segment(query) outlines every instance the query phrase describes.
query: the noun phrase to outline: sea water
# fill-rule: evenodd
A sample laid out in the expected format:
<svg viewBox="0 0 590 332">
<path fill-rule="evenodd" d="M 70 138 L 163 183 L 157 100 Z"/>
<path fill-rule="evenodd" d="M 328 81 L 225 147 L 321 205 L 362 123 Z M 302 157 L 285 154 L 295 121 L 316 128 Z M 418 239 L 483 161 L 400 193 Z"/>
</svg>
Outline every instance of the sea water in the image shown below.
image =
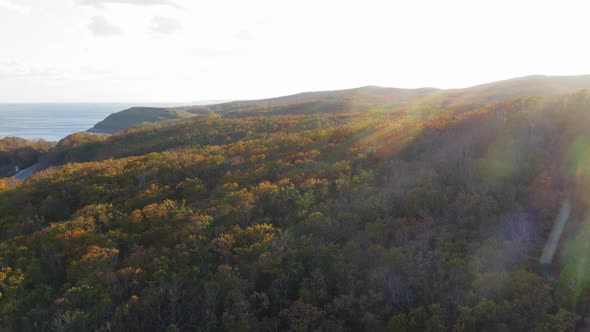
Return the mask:
<svg viewBox="0 0 590 332">
<path fill-rule="evenodd" d="M 112 113 L 118 112 L 134 106 L 165 107 L 175 106 L 178 104 L 144 103 L 22 103 L 4 104 L 0 103 L 0 139 L 9 136 L 14 136 L 29 139 L 42 139 L 50 141 L 58 141 L 73 133 L 86 131 Z"/>
</svg>

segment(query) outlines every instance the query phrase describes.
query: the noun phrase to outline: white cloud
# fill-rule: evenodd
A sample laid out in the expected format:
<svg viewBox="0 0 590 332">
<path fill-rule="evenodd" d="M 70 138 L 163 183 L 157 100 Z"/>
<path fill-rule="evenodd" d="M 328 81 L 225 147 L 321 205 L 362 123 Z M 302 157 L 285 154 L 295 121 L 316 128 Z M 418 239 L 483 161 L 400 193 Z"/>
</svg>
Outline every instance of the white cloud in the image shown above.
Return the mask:
<svg viewBox="0 0 590 332">
<path fill-rule="evenodd" d="M 230 56 L 239 55 L 240 51 L 237 49 L 226 49 L 206 48 L 195 48 L 197 49 L 193 49 L 190 53 L 193 55 L 205 57 L 217 57 Z"/>
<path fill-rule="evenodd" d="M 77 3 L 84 5 L 88 5 L 92 6 L 101 7 L 107 4 L 122 4 L 137 5 L 144 6 L 157 5 L 161 5 L 176 6 L 176 4 L 169 0 L 77 0 Z"/>
<path fill-rule="evenodd" d="M 339 89 L 365 85 L 408 87 L 430 86 L 455 88 L 504 78 L 534 74 L 575 74 L 590 73 L 590 46 L 583 42 L 590 28 L 587 0 L 564 0 L 560 2 L 500 0 L 488 3 L 465 0 L 436 1 L 342 0 L 301 0 L 296 2 L 269 0 L 234 0 L 212 1 L 177 0 L 0 0 L 0 61 L 13 59 L 21 64 L 0 64 L 0 97 L 0 101 L 55 100 L 126 101 L 260 98 L 309 90 Z M 182 28 L 176 28 L 153 22 L 154 17 L 174 18 Z M 95 34 L 115 37 L 96 38 L 88 29 L 91 22 Z M 24 6 L 32 7 L 25 16 L 14 10 L 26 10 Z M 63 78 L 47 76 L 53 72 Z M 502 16 L 502 25 L 496 21 Z"/>
<path fill-rule="evenodd" d="M 19 79 L 54 79 L 60 77 L 59 71 L 55 68 L 39 66 L 35 66 L 27 65 L 23 63 L 12 60 L 8 61 L 0 61 L 0 79 L 14 80 Z"/>
<path fill-rule="evenodd" d="M 89 30 L 96 36 L 110 36 L 117 35 L 121 33 L 121 29 L 117 26 L 109 22 L 105 17 L 101 16 L 94 16 L 89 26 Z"/>
<path fill-rule="evenodd" d="M 235 34 L 235 38 L 239 40 L 251 40 L 253 39 L 251 33 L 247 30 L 244 29 L 239 31 Z"/>
<path fill-rule="evenodd" d="M 175 18 L 158 16 L 152 18 L 151 23 L 151 28 L 150 26 L 152 32 L 158 34 L 171 34 L 177 31 L 181 28 L 181 24 Z"/>
<path fill-rule="evenodd" d="M 13 3 L 12 1 L 6 0 L 0 0 L 0 10 L 4 9 L 7 10 L 16 11 L 24 14 L 29 13 L 31 8 L 27 6 L 22 5 Z"/>
</svg>

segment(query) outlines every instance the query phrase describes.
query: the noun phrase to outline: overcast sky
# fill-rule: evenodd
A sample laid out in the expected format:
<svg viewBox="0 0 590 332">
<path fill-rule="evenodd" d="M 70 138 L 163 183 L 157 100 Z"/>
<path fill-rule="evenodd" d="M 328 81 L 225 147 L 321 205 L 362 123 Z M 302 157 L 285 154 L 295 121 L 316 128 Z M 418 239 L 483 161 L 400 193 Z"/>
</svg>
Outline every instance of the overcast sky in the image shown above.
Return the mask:
<svg viewBox="0 0 590 332">
<path fill-rule="evenodd" d="M 400 87 L 462 87 L 490 81 L 533 74 L 590 74 L 589 7 L 586 1 L 501 0 L 487 1 L 465 0 L 400 1 L 252 0 L 0 0 L 0 102 L 103 101 L 143 101 L 182 102 L 213 99 L 248 99 L 283 95 L 304 91 L 348 88 L 369 85 Z"/>
</svg>

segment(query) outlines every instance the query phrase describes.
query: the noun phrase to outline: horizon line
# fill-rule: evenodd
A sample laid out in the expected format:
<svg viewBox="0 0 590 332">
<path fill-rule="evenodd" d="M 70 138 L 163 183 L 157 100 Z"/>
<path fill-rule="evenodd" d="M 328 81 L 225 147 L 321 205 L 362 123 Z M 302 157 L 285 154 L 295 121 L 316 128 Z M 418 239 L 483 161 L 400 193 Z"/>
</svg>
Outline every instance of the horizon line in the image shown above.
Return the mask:
<svg viewBox="0 0 590 332">
<path fill-rule="evenodd" d="M 184 106 L 211 105 L 229 102 L 244 101 L 254 101 L 271 99 L 309 93 L 341 91 L 353 90 L 365 88 L 376 88 L 406 90 L 415 90 L 430 89 L 444 91 L 463 90 L 503 82 L 523 79 L 540 78 L 573 78 L 586 76 L 590 78 L 590 74 L 560 75 L 532 74 L 531 75 L 519 76 L 492 81 L 488 81 L 476 84 L 453 88 L 441 88 L 433 86 L 423 86 L 406 88 L 377 85 L 363 85 L 350 88 L 336 89 L 309 90 L 267 97 L 257 98 L 211 98 L 199 99 L 188 101 L 0 101 L 0 105 L 19 104 L 135 104 L 177 104 L 175 106 Z"/>
</svg>

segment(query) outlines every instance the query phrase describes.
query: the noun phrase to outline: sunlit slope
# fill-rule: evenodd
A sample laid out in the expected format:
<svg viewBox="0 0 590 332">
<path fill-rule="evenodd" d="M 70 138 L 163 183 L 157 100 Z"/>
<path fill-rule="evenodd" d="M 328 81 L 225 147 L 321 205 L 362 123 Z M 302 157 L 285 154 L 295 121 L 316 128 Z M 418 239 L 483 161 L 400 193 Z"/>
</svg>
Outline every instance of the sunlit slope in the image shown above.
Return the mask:
<svg viewBox="0 0 590 332">
<path fill-rule="evenodd" d="M 485 103 L 514 98 L 526 96 L 539 96 L 572 92 L 584 89 L 590 89 L 590 75 L 568 76 L 552 76 L 534 75 L 484 84 L 464 89 L 450 90 L 444 93 L 448 103 L 471 102 Z"/>
<path fill-rule="evenodd" d="M 261 115 L 312 114 L 330 114 L 346 112 L 379 112 L 408 111 L 420 116 L 431 115 L 442 109 L 458 112 L 471 111 L 488 103 L 525 96 L 537 96 L 564 93 L 590 88 L 590 76 L 530 76 L 486 84 L 468 88 L 446 90 L 430 88 L 412 89 L 404 89 L 370 86 L 345 90 L 300 93 L 295 95 L 252 101 L 240 101 L 204 106 L 191 106 L 171 108 L 133 108 L 111 115 L 91 129 L 92 132 L 112 133 L 156 122 L 185 119 L 197 115 L 207 115 L 213 113 L 232 118 Z"/>
<path fill-rule="evenodd" d="M 109 137 L 78 133 L 61 142 L 54 152 L 66 164 L 39 172 L 12 190 L 0 184 L 0 258 L 2 290 L 0 324 L 7 330 L 35 330 L 38 325 L 73 330 L 298 330 L 346 327 L 352 330 L 385 330 L 546 331 L 571 330 L 581 325 L 590 305 L 589 223 L 590 203 L 590 91 L 510 99 L 465 109 L 442 108 L 426 117 L 416 117 L 410 112 L 357 111 L 322 114 L 261 115 L 235 118 L 212 115 L 132 129 Z M 556 251 L 550 244 L 551 233 L 558 235 Z"/>
<path fill-rule="evenodd" d="M 360 112 L 370 110 L 374 111 L 398 109 L 417 99 L 437 91 L 436 89 L 398 89 L 375 87 L 363 87 L 363 88 L 335 91 L 302 93 L 297 95 L 254 101 L 241 101 L 205 106 L 193 106 L 169 108 L 149 108 L 137 107 L 112 114 L 88 131 L 102 133 L 115 133 L 126 129 L 163 121 L 186 119 L 198 115 L 218 114 L 227 118 L 234 118 L 261 115 L 277 115 L 330 114 L 348 112 Z"/>
<path fill-rule="evenodd" d="M 480 106 L 493 102 L 525 96 L 539 96 L 572 92 L 584 89 L 590 89 L 590 75 L 576 76 L 545 76 L 537 75 L 490 83 L 462 89 L 438 89 L 432 88 L 404 89 L 370 86 L 346 90 L 302 93 L 290 96 L 262 100 L 234 102 L 202 107 L 190 107 L 182 109 L 189 111 L 210 111 L 229 117 L 246 116 L 260 114 L 302 114 L 333 113 L 347 111 L 381 111 L 404 110 L 417 110 L 435 107 L 455 108 Z"/>
<path fill-rule="evenodd" d="M 75 134 L 65 139 L 52 151 L 51 155 L 56 163 L 79 161 L 92 161 L 129 156 L 133 156 L 191 146 L 221 145 L 248 139 L 260 139 L 276 132 L 296 133 L 302 131 L 332 128 L 352 123 L 367 122 L 379 127 L 384 123 L 401 128 L 410 128 L 419 127 L 431 121 L 452 121 L 458 118 L 463 118 L 477 112 L 488 112 L 492 110 L 506 110 L 516 108 L 523 112 L 523 105 L 530 105 L 535 110 L 535 103 L 542 103 L 546 100 L 565 100 L 563 95 L 553 97 L 526 97 L 494 102 L 483 106 L 478 103 L 465 104 L 466 108 L 441 107 L 423 116 L 417 116 L 411 111 L 396 111 L 384 112 L 378 111 L 329 113 L 296 115 L 280 115 L 270 116 L 266 114 L 241 118 L 229 118 L 216 115 L 201 116 L 181 121 L 148 125 L 111 136 L 100 136 L 84 134 Z M 563 105 L 558 105 L 557 110 L 562 109 Z"/>
</svg>

